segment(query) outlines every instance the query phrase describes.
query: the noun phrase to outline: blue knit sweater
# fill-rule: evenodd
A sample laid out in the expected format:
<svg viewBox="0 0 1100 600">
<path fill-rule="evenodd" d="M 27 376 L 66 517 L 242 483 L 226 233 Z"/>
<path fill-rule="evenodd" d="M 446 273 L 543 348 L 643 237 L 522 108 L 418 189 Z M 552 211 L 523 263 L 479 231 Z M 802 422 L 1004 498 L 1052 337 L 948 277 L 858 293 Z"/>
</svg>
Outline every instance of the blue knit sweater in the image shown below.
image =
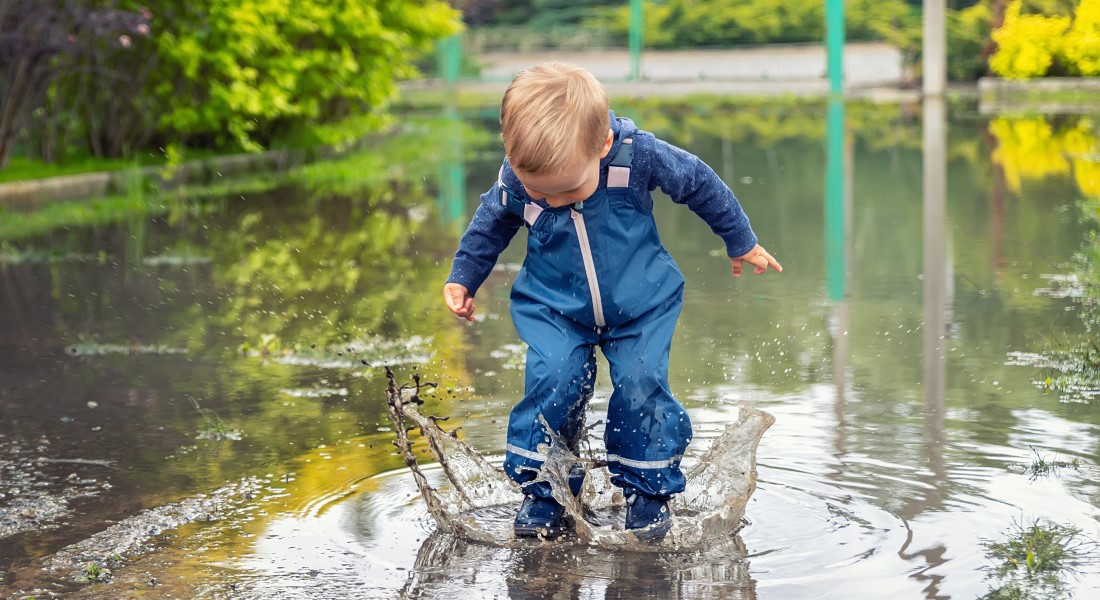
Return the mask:
<svg viewBox="0 0 1100 600">
<path fill-rule="evenodd" d="M 737 257 L 748 253 L 758 242 L 748 218 L 733 193 L 711 168 L 695 155 L 667 143 L 644 131 L 639 130 L 631 119 L 616 117 L 612 112 L 611 123 L 614 139 L 612 149 L 601 162 L 600 186 L 606 185 L 607 168 L 624 137 L 633 137 L 634 150 L 630 185 L 642 206 L 650 210 L 653 206 L 652 191 L 658 187 L 676 203 L 685 204 L 705 221 L 725 243 L 728 256 Z M 501 191 L 498 181 L 484 194 L 454 257 L 451 273 L 447 281 L 461 284 L 474 295 L 490 273 L 500 254 L 525 222 L 501 204 Z M 506 159 L 500 173 L 504 184 L 521 195 L 526 194 Z"/>
</svg>

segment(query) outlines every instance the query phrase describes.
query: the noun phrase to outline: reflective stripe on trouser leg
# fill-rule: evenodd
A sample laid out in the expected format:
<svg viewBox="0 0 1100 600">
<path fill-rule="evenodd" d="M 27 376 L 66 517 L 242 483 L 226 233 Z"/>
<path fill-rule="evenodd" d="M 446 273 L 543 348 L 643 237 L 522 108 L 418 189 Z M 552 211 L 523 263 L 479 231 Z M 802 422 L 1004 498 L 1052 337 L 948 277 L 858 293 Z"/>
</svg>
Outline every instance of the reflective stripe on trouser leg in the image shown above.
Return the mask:
<svg viewBox="0 0 1100 600">
<path fill-rule="evenodd" d="M 691 423 L 686 411 L 671 394 L 668 382 L 668 357 L 673 333 L 682 303 L 682 291 L 664 304 L 628 323 L 611 329 L 604 337 L 600 347 L 609 361 L 614 388 L 609 404 L 605 438 L 612 481 L 629 493 L 632 489 L 648 495 L 665 497 L 684 491 L 685 478 L 678 464 L 692 436 Z"/>
<path fill-rule="evenodd" d="M 510 415 L 504 469 L 508 476 L 521 485 L 534 479 L 544 459 L 538 452 L 538 445 L 550 441 L 538 416 L 543 415 L 548 425 L 575 451 L 584 423 L 586 406 L 592 394 L 596 365 L 594 351 L 595 333 L 544 307 L 513 302 L 512 309 L 513 319 L 520 336 L 528 345 L 524 397 L 512 410 Z M 542 497 L 550 497 L 549 484 L 540 483 L 525 487 L 525 492 Z"/>
</svg>

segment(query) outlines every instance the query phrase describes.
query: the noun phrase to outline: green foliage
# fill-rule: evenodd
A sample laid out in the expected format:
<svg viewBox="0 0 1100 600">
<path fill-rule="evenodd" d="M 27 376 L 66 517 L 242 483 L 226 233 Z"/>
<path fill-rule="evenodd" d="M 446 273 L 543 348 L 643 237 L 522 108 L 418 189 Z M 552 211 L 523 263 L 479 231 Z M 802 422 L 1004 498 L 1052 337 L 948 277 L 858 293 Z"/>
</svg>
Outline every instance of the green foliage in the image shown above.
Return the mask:
<svg viewBox="0 0 1100 600">
<path fill-rule="evenodd" d="M 400 2 L 393 0 L 207 0 L 173 15 L 176 19 L 156 41 L 164 62 L 152 91 L 168 108 L 162 123 L 182 136 L 213 138 L 217 144 L 236 143 L 247 149 L 258 149 L 316 123 L 333 123 L 351 115 L 383 108 L 396 92 L 396 79 L 415 76 L 414 60 L 430 48 L 432 40 L 458 31 L 457 13 L 441 1 Z"/>
<path fill-rule="evenodd" d="M 1080 528 L 1037 520 L 1027 526 L 1015 522 L 1006 541 L 983 543 L 988 556 L 998 562 L 995 571 L 1002 575 L 1022 570 L 1029 574 L 1044 572 L 1055 572 L 1072 570 L 1090 559 L 1090 554 L 1096 549 L 1096 543 L 1084 536 Z"/>
<path fill-rule="evenodd" d="M 1010 600 L 1028 598 L 1068 598 L 1063 576 L 1073 573 L 1084 565 L 1096 560 L 1097 543 L 1084 535 L 1080 529 L 1075 526 L 1037 520 L 1029 525 L 1014 522 L 1004 541 L 995 542 L 987 541 L 983 542 L 987 558 L 995 563 L 988 569 L 991 577 L 1003 583 L 982 596 L 983 600 Z"/>
<path fill-rule="evenodd" d="M 796 0 L 778 3 L 773 0 L 715 0 L 707 3 L 690 0 L 670 0 L 663 3 L 646 3 L 644 40 L 647 47 L 661 48 L 821 41 L 824 37 L 824 3 L 819 0 Z M 845 4 L 847 36 L 850 40 L 886 40 L 906 48 L 919 38 L 920 24 L 909 5 L 901 0 L 851 0 Z M 629 7 L 621 5 L 586 21 L 590 27 L 610 30 L 625 41 L 629 28 Z"/>
<path fill-rule="evenodd" d="M 111 580 L 111 570 L 105 567 L 101 567 L 98 563 L 92 562 L 85 566 L 82 573 L 82 580 L 89 582 L 106 582 Z"/>
<path fill-rule="evenodd" d="M 491 17 L 486 21 L 503 27 L 520 28 L 534 32 L 541 31 L 547 28 L 558 28 L 575 25 L 589 15 L 594 10 L 614 3 L 607 0 L 513 0 L 508 2 L 495 2 Z M 468 10 L 479 8 L 468 6 Z M 475 18 L 474 23 L 483 21 Z"/>
<path fill-rule="evenodd" d="M 948 36 L 947 61 L 948 77 L 953 80 L 974 80 L 986 74 L 987 68 L 986 48 L 990 43 L 990 35 L 993 25 L 993 13 L 988 2 L 981 2 L 962 10 L 951 10 L 947 12 L 947 26 Z"/>
<path fill-rule="evenodd" d="M 472 53 L 498 50 L 515 51 L 530 51 L 544 49 L 580 50 L 598 48 L 611 47 L 625 43 L 613 34 L 596 28 L 574 25 L 562 25 L 533 29 L 525 26 L 507 25 L 490 25 L 471 30 L 464 40 L 466 50 Z"/>
<path fill-rule="evenodd" d="M 15 89 L 0 76 L 0 96 L 12 96 L 16 121 L 0 118 L 0 167 L 16 141 L 48 162 L 63 161 L 72 150 L 100 157 L 141 156 L 147 147 L 178 149 L 188 147 L 255 150 L 272 145 L 344 144 L 378 128 L 385 121 L 384 110 L 396 92 L 396 80 L 416 75 L 416 60 L 431 49 L 433 40 L 460 30 L 459 14 L 442 0 L 200 0 L 184 3 L 168 0 L 107 0 L 89 3 L 106 9 L 76 8 L 80 2 L 33 12 L 16 7 L 5 13 L 4 31 L 10 27 L 51 48 L 70 48 L 64 37 L 78 30 L 79 49 L 54 60 L 28 44 L 24 53 L 38 57 L 34 90 Z M 100 23 L 88 31 L 67 23 Z M 0 65 L 19 60 L 3 54 Z M 17 141 L 10 133 L 13 124 L 21 136 Z"/>
</svg>

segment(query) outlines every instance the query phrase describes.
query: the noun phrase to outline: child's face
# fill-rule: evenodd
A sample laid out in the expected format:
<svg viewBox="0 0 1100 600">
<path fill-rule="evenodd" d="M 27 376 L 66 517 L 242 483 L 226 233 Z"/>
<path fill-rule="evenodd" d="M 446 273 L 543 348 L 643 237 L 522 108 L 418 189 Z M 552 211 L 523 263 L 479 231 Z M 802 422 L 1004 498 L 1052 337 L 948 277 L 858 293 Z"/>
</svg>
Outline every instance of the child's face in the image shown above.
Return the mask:
<svg viewBox="0 0 1100 600">
<path fill-rule="evenodd" d="M 579 160 L 577 166 L 561 173 L 531 174 L 516 170 L 515 174 L 523 184 L 528 196 L 534 199 L 544 200 L 552 207 L 561 207 L 586 200 L 596 191 L 599 181 L 599 162 L 609 153 L 613 140 L 613 133 L 609 130 L 608 136 L 600 153 L 589 158 Z"/>
</svg>

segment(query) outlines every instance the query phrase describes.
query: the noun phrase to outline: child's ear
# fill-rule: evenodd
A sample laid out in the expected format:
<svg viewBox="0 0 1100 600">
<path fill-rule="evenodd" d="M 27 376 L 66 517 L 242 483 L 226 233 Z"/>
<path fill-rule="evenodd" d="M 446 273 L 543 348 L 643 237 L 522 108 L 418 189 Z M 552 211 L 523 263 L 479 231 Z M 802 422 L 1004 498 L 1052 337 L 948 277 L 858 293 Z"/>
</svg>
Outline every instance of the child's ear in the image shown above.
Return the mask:
<svg viewBox="0 0 1100 600">
<path fill-rule="evenodd" d="M 608 133 L 600 153 L 600 159 L 605 158 L 608 154 L 613 144 L 614 139 L 614 135 L 613 131 L 609 127 Z"/>
</svg>

